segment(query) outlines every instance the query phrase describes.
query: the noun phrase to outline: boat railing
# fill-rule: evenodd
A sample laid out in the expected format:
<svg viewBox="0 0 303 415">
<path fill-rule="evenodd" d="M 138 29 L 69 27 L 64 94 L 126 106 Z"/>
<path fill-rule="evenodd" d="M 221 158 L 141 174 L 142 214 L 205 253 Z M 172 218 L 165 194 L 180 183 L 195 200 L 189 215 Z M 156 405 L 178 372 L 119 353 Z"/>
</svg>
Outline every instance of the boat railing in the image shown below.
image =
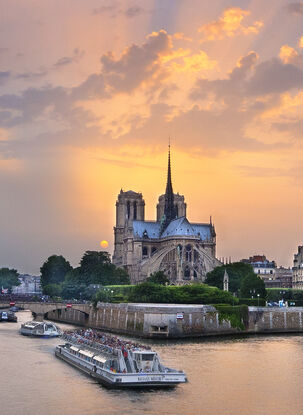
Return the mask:
<svg viewBox="0 0 303 415">
<path fill-rule="evenodd" d="M 83 345 L 87 346 L 97 351 L 99 351 L 115 355 L 118 355 L 118 349 L 116 349 L 104 344 L 98 343 L 84 337 L 77 335 L 70 335 L 65 333 L 62 337 L 66 340 L 74 344 L 79 345 L 77 346 Z"/>
</svg>

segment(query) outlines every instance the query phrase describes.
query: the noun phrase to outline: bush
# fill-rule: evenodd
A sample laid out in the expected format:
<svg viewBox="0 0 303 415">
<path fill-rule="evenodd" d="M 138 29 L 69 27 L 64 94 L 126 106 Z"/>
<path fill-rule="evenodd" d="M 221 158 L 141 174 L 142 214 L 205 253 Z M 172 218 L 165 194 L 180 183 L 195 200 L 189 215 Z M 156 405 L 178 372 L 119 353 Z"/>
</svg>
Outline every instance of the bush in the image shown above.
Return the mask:
<svg viewBox="0 0 303 415">
<path fill-rule="evenodd" d="M 244 305 L 236 306 L 218 304 L 214 306 L 217 309 L 219 317 L 219 321 L 220 323 L 224 321 L 230 321 L 231 325 L 231 327 L 236 328 L 243 331 L 247 326 L 248 328 L 248 306 Z"/>
<path fill-rule="evenodd" d="M 189 304 L 215 304 L 220 303 L 231 304 L 239 302 L 229 292 L 223 291 L 215 287 L 210 287 L 204 284 L 194 284 L 182 286 L 163 286 L 147 282 L 135 286 L 130 292 L 128 300 L 131 302 L 164 303 Z"/>
</svg>

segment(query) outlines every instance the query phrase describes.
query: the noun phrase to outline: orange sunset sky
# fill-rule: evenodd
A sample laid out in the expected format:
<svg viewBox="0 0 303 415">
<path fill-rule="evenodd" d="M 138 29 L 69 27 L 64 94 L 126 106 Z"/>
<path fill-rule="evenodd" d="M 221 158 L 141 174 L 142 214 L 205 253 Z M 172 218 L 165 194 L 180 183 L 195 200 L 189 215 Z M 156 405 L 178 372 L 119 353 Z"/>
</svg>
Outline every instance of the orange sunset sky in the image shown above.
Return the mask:
<svg viewBox="0 0 303 415">
<path fill-rule="evenodd" d="M 120 189 L 142 191 L 146 204 L 146 219 L 155 219 L 157 198 L 165 191 L 168 136 L 172 142 L 172 171 L 174 191 L 185 195 L 189 221 L 207 222 L 212 214 L 217 234 L 217 255 L 237 260 L 255 254 L 264 254 L 279 265 L 290 266 L 298 245 L 303 244 L 303 162 L 303 2 L 251 0 L 225 1 L 179 0 L 133 1 L 97 0 L 0 0 L 0 266 L 15 267 L 18 271 L 38 274 L 41 264 L 52 254 L 62 254 L 76 267 L 85 250 L 100 250 L 100 240 L 107 240 L 112 253 L 116 198 Z"/>
</svg>

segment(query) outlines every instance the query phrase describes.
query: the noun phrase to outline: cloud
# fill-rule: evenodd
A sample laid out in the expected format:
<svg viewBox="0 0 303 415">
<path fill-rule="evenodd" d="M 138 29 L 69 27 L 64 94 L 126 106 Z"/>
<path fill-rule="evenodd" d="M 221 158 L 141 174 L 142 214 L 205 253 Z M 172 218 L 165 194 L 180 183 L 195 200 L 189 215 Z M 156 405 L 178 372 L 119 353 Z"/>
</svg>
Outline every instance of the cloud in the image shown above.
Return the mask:
<svg viewBox="0 0 303 415">
<path fill-rule="evenodd" d="M 128 18 L 133 18 L 143 13 L 144 9 L 138 5 L 134 5 L 125 9 L 120 9 L 118 4 L 112 4 L 110 5 L 106 5 L 96 8 L 93 9 L 92 14 L 95 15 L 99 15 L 110 14 L 110 18 L 115 18 L 120 15 L 122 15 Z"/>
<path fill-rule="evenodd" d="M 258 56 L 253 50 L 246 55 L 240 58 L 235 68 L 229 74 L 228 78 L 211 80 L 205 79 L 199 79 L 192 90 L 190 96 L 194 100 L 204 99 L 208 97 L 210 93 L 215 95 L 218 98 L 223 99 L 225 103 L 235 100 L 240 101 L 245 93 L 247 78 L 248 78 L 256 64 Z"/>
<path fill-rule="evenodd" d="M 286 6 L 288 11 L 293 14 L 295 14 L 299 15 L 303 14 L 303 4 L 302 2 L 298 2 L 296 3 L 290 3 L 290 4 Z"/>
<path fill-rule="evenodd" d="M 198 80 L 191 93 L 191 98 L 195 100 L 206 98 L 212 92 L 215 96 L 223 99 L 225 103 L 234 99 L 241 102 L 244 98 L 259 97 L 263 97 L 270 94 L 280 94 L 291 90 L 295 90 L 303 87 L 303 69 L 291 63 L 283 63 L 280 59 L 276 58 L 256 64 L 258 55 L 254 52 L 250 52 L 249 54 L 241 58 L 236 66 L 227 77 L 229 78 L 212 80 L 202 79 Z"/>
<path fill-rule="evenodd" d="M 136 5 L 135 5 L 126 9 L 124 13 L 126 17 L 131 18 L 135 17 L 139 15 L 143 12 L 143 10 L 140 6 Z"/>
<path fill-rule="evenodd" d="M 42 78 L 46 76 L 49 73 L 45 70 L 42 70 L 38 72 L 26 72 L 20 73 L 15 76 L 15 78 L 20 79 L 22 79 L 30 81 L 38 78 Z"/>
<path fill-rule="evenodd" d="M 287 45 L 283 45 L 280 49 L 279 56 L 283 63 L 290 63 L 295 62 L 298 56 L 298 52 L 293 48 Z"/>
<path fill-rule="evenodd" d="M 112 5 L 106 6 L 102 6 L 93 9 L 92 14 L 96 15 L 100 15 L 106 13 L 115 11 L 117 9 L 117 5 L 113 4 Z"/>
<path fill-rule="evenodd" d="M 255 95 L 277 94 L 294 89 L 303 88 L 303 70 L 296 66 L 288 63 L 284 64 L 278 59 L 274 58 L 270 60 L 263 62 L 256 66 L 255 72 L 247 84 L 247 93 L 251 95 Z"/>
<path fill-rule="evenodd" d="M 3 71 L 1 72 L 0 70 L 0 84 L 2 84 L 6 82 L 6 81 L 10 79 L 11 75 L 11 72 L 9 71 Z"/>
<path fill-rule="evenodd" d="M 84 51 L 81 51 L 77 48 L 75 48 L 72 55 L 70 56 L 66 56 L 59 59 L 58 60 L 54 65 L 55 68 L 60 68 L 69 65 L 73 63 L 77 63 L 84 55 Z"/>
<path fill-rule="evenodd" d="M 146 42 L 140 46 L 134 44 L 124 50 L 120 58 L 116 58 L 112 51 L 101 57 L 102 68 L 102 72 L 105 78 L 109 88 L 113 91 L 129 92 L 136 88 L 144 83 L 152 84 L 157 88 L 162 80 L 168 76 L 168 72 L 161 64 L 161 57 L 169 55 L 172 51 L 173 46 L 170 36 L 163 30 L 157 31 L 148 36 Z"/>
<path fill-rule="evenodd" d="M 244 10 L 240 8 L 236 7 L 232 7 L 225 10 L 221 16 L 217 19 L 200 27 L 197 32 L 202 33 L 202 41 L 206 41 L 213 40 L 223 39 L 227 37 L 233 37 L 241 34 L 245 35 L 252 34 L 256 34 L 260 31 L 264 24 L 260 21 L 256 21 L 251 25 L 246 26 L 241 23 L 245 17 L 250 15 L 250 11 Z"/>
</svg>

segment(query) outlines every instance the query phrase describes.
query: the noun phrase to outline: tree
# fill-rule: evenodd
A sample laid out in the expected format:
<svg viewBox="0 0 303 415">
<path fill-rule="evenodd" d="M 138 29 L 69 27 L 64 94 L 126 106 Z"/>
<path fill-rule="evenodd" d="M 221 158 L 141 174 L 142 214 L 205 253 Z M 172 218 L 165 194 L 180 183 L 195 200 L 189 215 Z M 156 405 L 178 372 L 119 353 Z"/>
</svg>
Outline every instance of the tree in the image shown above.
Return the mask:
<svg viewBox="0 0 303 415">
<path fill-rule="evenodd" d="M 68 261 L 62 256 L 52 255 L 44 263 L 40 269 L 41 275 L 41 284 L 44 293 L 44 287 L 50 284 L 59 284 L 64 281 L 66 274 L 72 270 L 72 267 Z"/>
<path fill-rule="evenodd" d="M 211 272 L 207 273 L 205 283 L 209 285 L 214 286 L 220 289 L 223 289 L 223 278 L 225 270 L 227 271 L 229 278 L 229 291 L 233 293 L 238 293 L 240 290 L 242 280 L 248 275 L 255 275 L 252 266 L 248 264 L 240 262 L 229 264 L 222 266 L 217 267 Z"/>
<path fill-rule="evenodd" d="M 99 251 L 86 251 L 81 260 L 79 269 L 80 281 L 88 285 L 91 284 L 112 285 L 117 284 L 129 284 L 129 277 L 126 271 L 117 267 L 111 263 L 110 256 L 109 252 Z"/>
<path fill-rule="evenodd" d="M 260 296 L 260 298 L 266 298 L 266 293 L 265 284 L 263 280 L 255 274 L 253 273 L 254 274 L 249 274 L 242 279 L 241 284 L 240 292 L 242 297 L 245 298 L 250 298 L 251 296 L 255 297 Z"/>
<path fill-rule="evenodd" d="M 13 286 L 17 286 L 21 284 L 18 278 L 19 277 L 19 273 L 14 269 L 4 268 L 0 268 L 0 289 L 2 288 L 6 289 L 11 290 Z"/>
<path fill-rule="evenodd" d="M 51 297 L 60 297 L 61 295 L 61 290 L 62 292 L 61 285 L 59 284 L 48 284 L 43 287 L 43 293 Z"/>
<path fill-rule="evenodd" d="M 87 287 L 85 284 L 73 283 L 69 281 L 66 281 L 61 284 L 62 289 L 61 294 L 62 298 L 67 299 L 87 299 L 87 297 L 86 293 Z M 93 296 L 93 292 L 89 297 L 89 299 Z"/>
<path fill-rule="evenodd" d="M 147 282 L 154 283 L 154 284 L 167 285 L 169 282 L 169 280 L 165 273 L 162 271 L 158 271 L 153 273 L 147 278 Z"/>
</svg>

